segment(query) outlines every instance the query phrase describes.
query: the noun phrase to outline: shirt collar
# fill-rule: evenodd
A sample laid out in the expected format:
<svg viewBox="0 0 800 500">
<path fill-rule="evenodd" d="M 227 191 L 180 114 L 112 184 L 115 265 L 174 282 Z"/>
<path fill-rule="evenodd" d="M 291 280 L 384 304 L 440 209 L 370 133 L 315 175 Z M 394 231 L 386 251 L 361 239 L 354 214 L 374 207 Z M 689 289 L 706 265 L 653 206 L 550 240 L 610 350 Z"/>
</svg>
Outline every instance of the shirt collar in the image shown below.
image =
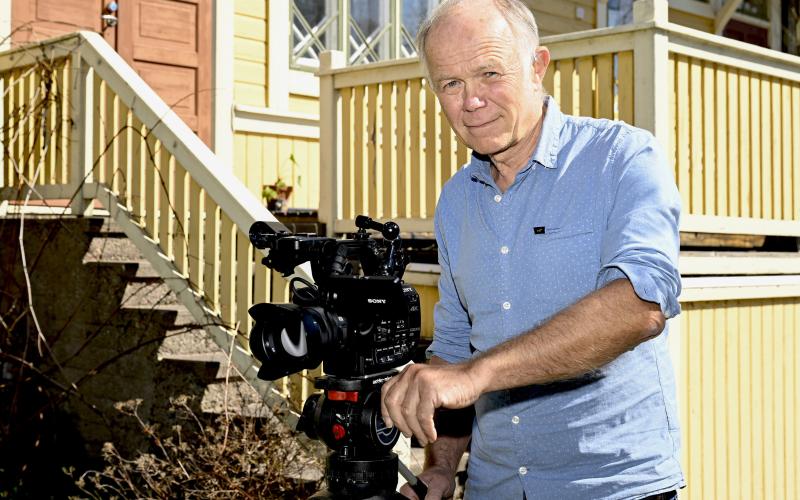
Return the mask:
<svg viewBox="0 0 800 500">
<path fill-rule="evenodd" d="M 519 171 L 518 175 L 528 171 L 535 162 L 545 167 L 553 169 L 557 168 L 557 156 L 560 145 L 560 134 L 564 119 L 556 100 L 549 95 L 544 98 L 544 113 L 542 127 L 538 142 L 533 154 L 525 167 Z M 472 152 L 472 165 L 476 167 L 472 175 L 473 179 L 480 180 L 486 183 L 491 183 L 491 163 L 488 157 Z"/>
<path fill-rule="evenodd" d="M 563 116 L 555 99 L 550 96 L 546 96 L 544 102 L 545 112 L 543 120 L 542 128 L 538 143 L 532 157 L 533 162 L 538 163 L 547 168 L 557 168 L 557 156 L 560 145 L 560 136 L 563 123 Z"/>
</svg>

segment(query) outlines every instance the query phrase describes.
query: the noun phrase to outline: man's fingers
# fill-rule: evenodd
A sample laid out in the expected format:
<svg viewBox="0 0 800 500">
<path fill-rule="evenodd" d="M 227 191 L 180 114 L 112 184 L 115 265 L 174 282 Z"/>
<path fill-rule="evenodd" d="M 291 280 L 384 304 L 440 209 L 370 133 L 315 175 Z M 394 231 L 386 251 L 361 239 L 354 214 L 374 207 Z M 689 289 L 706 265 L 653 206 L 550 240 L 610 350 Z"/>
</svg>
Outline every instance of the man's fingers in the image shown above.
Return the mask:
<svg viewBox="0 0 800 500">
<path fill-rule="evenodd" d="M 381 404 L 381 411 L 384 422 L 386 426 L 390 428 L 395 426 L 386 403 L 388 391 L 389 391 L 391 387 L 390 382 L 394 379 L 389 379 L 383 386 L 381 390 L 381 396 L 380 400 Z"/>
<path fill-rule="evenodd" d="M 422 398 L 417 408 L 417 418 L 420 424 L 421 431 L 429 444 L 437 440 L 437 433 L 435 427 L 434 418 L 435 406 L 433 402 L 430 398 Z"/>
<path fill-rule="evenodd" d="M 425 500 L 423 499 L 419 499 L 415 492 L 413 490 L 408 483 L 406 483 L 400 488 L 399 492 L 400 494 L 409 499 L 416 500 Z"/>
<path fill-rule="evenodd" d="M 412 385 L 407 391 L 401 409 L 405 422 L 409 429 L 410 433 L 417 437 L 423 447 L 426 445 L 425 435 L 419 421 L 418 408 L 420 401 L 420 397 L 418 387 Z"/>
<path fill-rule="evenodd" d="M 404 379 L 404 373 L 402 373 L 390 380 L 395 383 L 387 386 L 386 383 L 382 389 L 382 412 L 385 407 L 384 420 L 387 424 L 397 428 L 405 435 L 409 436 L 410 431 L 402 411 L 402 405 L 407 389 L 407 384 Z"/>
</svg>

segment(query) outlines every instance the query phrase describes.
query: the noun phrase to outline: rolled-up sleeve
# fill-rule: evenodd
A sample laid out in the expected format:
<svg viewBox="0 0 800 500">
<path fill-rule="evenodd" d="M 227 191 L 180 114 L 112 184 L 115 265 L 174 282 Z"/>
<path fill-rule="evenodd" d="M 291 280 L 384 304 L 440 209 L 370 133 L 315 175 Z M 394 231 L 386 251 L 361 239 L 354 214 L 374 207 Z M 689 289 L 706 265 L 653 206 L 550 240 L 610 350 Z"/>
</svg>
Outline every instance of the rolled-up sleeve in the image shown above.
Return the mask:
<svg viewBox="0 0 800 500">
<path fill-rule="evenodd" d="M 438 251 L 439 262 L 441 270 L 438 287 L 439 293 L 439 299 L 434 309 L 434 339 L 427 351 L 429 356 L 436 356 L 451 363 L 465 361 L 471 358 L 470 341 L 471 325 L 468 313 L 459 297 L 452 275 L 446 240 L 442 226 L 444 224 L 440 212 L 445 204 L 440 200 L 434 222 Z"/>
<path fill-rule="evenodd" d="M 678 269 L 680 198 L 675 182 L 663 154 L 654 137 L 646 131 L 632 131 L 621 138 L 610 163 L 612 177 L 616 182 L 616 188 L 609 191 L 607 229 L 604 235 L 601 251 L 601 267 L 598 277 L 598 288 L 616 279 L 627 278 L 631 283 L 636 293 L 642 300 L 658 304 L 665 317 L 669 318 L 681 313 L 678 298 L 681 288 L 680 274 Z"/>
</svg>

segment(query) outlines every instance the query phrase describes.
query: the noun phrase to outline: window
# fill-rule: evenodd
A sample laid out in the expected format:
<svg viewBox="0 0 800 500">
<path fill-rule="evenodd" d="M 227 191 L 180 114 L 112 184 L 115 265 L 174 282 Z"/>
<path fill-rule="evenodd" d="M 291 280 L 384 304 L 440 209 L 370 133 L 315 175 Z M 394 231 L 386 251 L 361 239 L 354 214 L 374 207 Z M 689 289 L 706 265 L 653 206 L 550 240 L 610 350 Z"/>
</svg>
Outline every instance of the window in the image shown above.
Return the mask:
<svg viewBox="0 0 800 500">
<path fill-rule="evenodd" d="M 325 50 L 342 50 L 345 54 L 349 65 L 360 64 L 417 55 L 413 37 L 421 23 L 439 0 L 352 0 L 345 2 L 338 0 L 291 0 L 291 66 L 296 69 L 315 70 L 319 64 L 319 54 Z M 348 11 L 343 13 L 342 8 L 349 5 Z"/>
</svg>

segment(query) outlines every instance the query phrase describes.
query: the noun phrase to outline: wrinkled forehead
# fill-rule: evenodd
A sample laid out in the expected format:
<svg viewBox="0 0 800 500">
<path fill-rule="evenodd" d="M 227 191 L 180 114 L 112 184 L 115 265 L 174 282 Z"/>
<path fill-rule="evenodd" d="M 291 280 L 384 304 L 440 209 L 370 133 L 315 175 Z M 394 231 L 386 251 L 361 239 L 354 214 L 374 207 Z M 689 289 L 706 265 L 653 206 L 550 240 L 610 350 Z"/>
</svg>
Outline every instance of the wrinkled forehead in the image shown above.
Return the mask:
<svg viewBox="0 0 800 500">
<path fill-rule="evenodd" d="M 428 38 L 428 44 L 440 43 L 444 40 L 451 40 L 455 42 L 467 42 L 476 38 L 495 37 L 502 38 L 510 41 L 514 39 L 513 29 L 503 15 L 498 11 L 493 2 L 466 2 L 450 9 L 441 16 L 431 28 Z"/>
</svg>

